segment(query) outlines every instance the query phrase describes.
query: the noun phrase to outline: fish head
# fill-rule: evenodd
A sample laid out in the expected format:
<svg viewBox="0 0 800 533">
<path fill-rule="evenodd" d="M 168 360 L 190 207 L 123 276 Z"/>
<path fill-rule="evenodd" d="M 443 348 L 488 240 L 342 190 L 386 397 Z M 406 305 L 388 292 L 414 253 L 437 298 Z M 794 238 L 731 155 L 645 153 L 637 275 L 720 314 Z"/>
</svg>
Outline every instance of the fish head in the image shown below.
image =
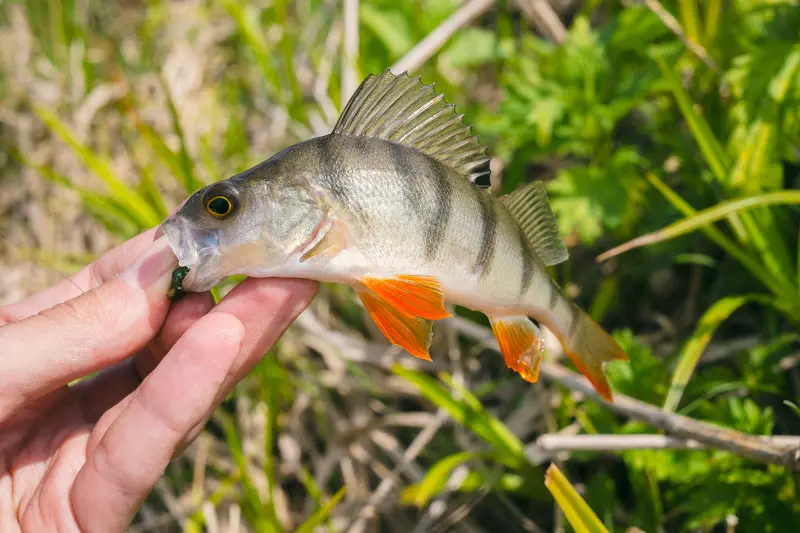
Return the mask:
<svg viewBox="0 0 800 533">
<path fill-rule="evenodd" d="M 320 220 L 318 205 L 304 188 L 287 179 L 256 179 L 252 176 L 238 175 L 202 188 L 190 196 L 178 210 L 161 224 L 157 234 L 163 234 L 177 257 L 179 265 L 191 268 L 183 283 L 183 288 L 188 291 L 199 292 L 208 290 L 228 276 L 242 274 L 264 277 L 281 269 L 300 246 L 312 236 Z"/>
</svg>

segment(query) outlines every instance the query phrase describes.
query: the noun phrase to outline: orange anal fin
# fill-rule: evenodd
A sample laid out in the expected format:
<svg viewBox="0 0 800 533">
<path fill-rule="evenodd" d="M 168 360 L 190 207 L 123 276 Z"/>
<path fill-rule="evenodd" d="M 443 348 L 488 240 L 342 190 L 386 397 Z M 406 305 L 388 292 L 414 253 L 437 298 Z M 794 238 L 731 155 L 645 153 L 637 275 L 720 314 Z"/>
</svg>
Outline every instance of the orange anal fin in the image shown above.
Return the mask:
<svg viewBox="0 0 800 533">
<path fill-rule="evenodd" d="M 525 316 L 515 316 L 493 317 L 489 316 L 490 322 L 501 352 L 508 367 L 518 373 L 527 381 L 534 383 L 538 380 L 543 346 L 542 340 L 532 322 Z"/>
<path fill-rule="evenodd" d="M 437 278 L 429 276 L 407 275 L 398 275 L 393 277 L 387 277 L 367 276 L 359 280 L 368 288 L 394 307 L 410 316 L 416 316 L 432 320 L 442 319 L 452 315 L 444 308 L 444 297 L 441 283 Z"/>
<path fill-rule="evenodd" d="M 432 322 L 420 317 L 410 316 L 392 306 L 392 304 L 367 291 L 360 291 L 359 295 L 370 316 L 389 342 L 405 349 L 412 355 L 424 360 L 431 361 L 429 350 L 432 337 Z"/>
</svg>

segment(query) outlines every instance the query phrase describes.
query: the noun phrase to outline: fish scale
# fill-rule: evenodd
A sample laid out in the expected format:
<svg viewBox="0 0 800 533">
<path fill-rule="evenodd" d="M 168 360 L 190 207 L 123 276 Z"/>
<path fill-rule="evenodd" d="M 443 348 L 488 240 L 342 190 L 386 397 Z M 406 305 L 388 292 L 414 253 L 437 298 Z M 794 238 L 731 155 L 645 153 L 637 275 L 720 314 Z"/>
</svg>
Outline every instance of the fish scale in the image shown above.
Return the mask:
<svg viewBox="0 0 800 533">
<path fill-rule="evenodd" d="M 541 181 L 526 185 L 500 199 L 475 183 L 488 176 L 489 157 L 452 106 L 419 79 L 387 72 L 366 79 L 350 100 L 332 133 L 291 146 L 250 170 L 196 191 L 177 213 L 163 222 L 163 230 L 182 267 L 192 267 L 182 284 L 185 290 L 206 290 L 225 277 L 240 273 L 261 277 L 296 277 L 351 284 L 385 337 L 417 357 L 428 360 L 433 321 L 450 316 L 445 301 L 480 311 L 488 316 L 506 364 L 528 381 L 537 381 L 543 344 L 530 317 L 554 332 L 577 367 L 606 399 L 613 398 L 602 367 L 608 361 L 628 358 L 608 334 L 564 295 L 545 269 L 569 257 Z M 227 202 L 209 202 L 221 195 Z"/>
</svg>

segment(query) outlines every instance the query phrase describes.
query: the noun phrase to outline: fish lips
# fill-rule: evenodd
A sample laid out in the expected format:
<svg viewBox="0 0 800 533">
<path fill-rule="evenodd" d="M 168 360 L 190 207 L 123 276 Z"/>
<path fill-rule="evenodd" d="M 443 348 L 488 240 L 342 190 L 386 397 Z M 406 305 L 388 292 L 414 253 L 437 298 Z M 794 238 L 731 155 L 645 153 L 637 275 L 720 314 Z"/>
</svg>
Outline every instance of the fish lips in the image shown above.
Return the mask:
<svg viewBox="0 0 800 533">
<path fill-rule="evenodd" d="M 164 235 L 171 249 L 178 259 L 179 266 L 190 267 L 189 273 L 182 284 L 187 291 L 200 292 L 209 290 L 221 280 L 216 273 L 221 253 L 219 246 L 219 235 L 217 230 L 198 227 L 193 225 L 180 216 L 174 215 L 165 220 L 157 230 L 156 236 Z"/>
</svg>

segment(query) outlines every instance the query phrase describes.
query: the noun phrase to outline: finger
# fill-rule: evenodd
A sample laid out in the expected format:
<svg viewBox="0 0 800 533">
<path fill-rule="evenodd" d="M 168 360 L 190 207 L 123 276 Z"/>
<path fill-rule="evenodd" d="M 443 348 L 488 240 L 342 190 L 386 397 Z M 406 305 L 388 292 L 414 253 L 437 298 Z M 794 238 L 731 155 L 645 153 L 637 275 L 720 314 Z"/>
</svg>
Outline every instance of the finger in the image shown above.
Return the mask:
<svg viewBox="0 0 800 533">
<path fill-rule="evenodd" d="M 194 323 L 211 311 L 214 306 L 214 298 L 210 292 L 190 293 L 174 304 L 162 329 L 146 348 L 136 355 L 135 360 L 136 371 L 140 379 L 144 379 L 157 365 Z"/>
<path fill-rule="evenodd" d="M 213 410 L 219 390 L 237 358 L 245 335 L 244 327 L 238 319 L 225 313 L 212 313 L 201 319 L 178 341 L 170 352 L 133 395 L 128 405 L 112 424 L 86 461 L 75 479 L 71 493 L 72 508 L 82 531 L 120 531 L 127 527 L 142 501 L 163 473 L 174 452 L 181 444 L 187 432 L 202 420 Z"/>
<path fill-rule="evenodd" d="M 246 335 L 242 348 L 242 354 L 225 384 L 225 395 L 264 357 L 267 350 L 275 344 L 289 326 L 314 298 L 319 286 L 317 282 L 307 280 L 274 278 L 268 279 L 249 278 L 237 286 L 218 303 L 210 313 L 226 313 L 238 318 L 245 326 Z"/>
<path fill-rule="evenodd" d="M 235 363 L 225 380 L 216 399 L 216 404 L 220 403 L 231 391 L 263 358 L 266 353 L 280 338 L 289 326 L 314 298 L 319 286 L 317 282 L 297 279 L 253 279 L 246 280 L 231 291 L 211 312 L 225 312 L 237 317 L 244 324 L 246 333 L 240 356 Z M 202 430 L 205 424 L 205 419 L 194 427 L 185 439 L 185 445 L 194 440 Z"/>
<path fill-rule="evenodd" d="M 142 381 L 155 367 L 178 340 L 191 326 L 208 313 L 215 303 L 210 293 L 191 293 L 172 305 L 162 328 L 153 340 L 135 356 L 104 370 L 90 380 L 83 381 L 70 388 L 76 396 L 86 422 L 96 422 L 105 412 L 113 407 L 140 385 Z"/>
<path fill-rule="evenodd" d="M 156 230 L 152 229 L 144 232 L 112 249 L 70 278 L 25 299 L 0 308 L 0 325 L 20 320 L 36 314 L 44 310 L 64 302 L 98 286 L 116 276 L 151 244 Z"/>
<path fill-rule="evenodd" d="M 289 325 L 314 297 L 318 283 L 302 280 L 279 279 L 248 279 L 235 288 L 216 305 L 208 315 L 219 314 L 235 316 L 244 326 L 245 334 L 240 355 L 225 378 L 215 401 L 215 405 L 222 401 L 236 384 L 262 359 L 264 354 L 280 337 Z M 89 444 L 90 451 L 98 443 L 107 429 L 111 426 L 130 400 L 130 395 L 115 406 L 106 401 L 106 414 L 94 412 L 99 419 L 94 433 Z M 186 440 L 191 441 L 202 428 L 204 420 L 199 420 Z M 177 322 L 173 333 L 164 335 L 167 345 L 172 334 L 177 336 L 180 328 Z M 125 379 L 132 380 L 133 373 L 129 366 L 124 372 Z M 138 384 L 130 386 L 130 380 L 127 385 L 129 391 Z M 192 327 L 185 335 L 192 335 Z M 107 385 L 109 389 L 113 389 L 113 385 Z"/>
<path fill-rule="evenodd" d="M 0 328 L 0 344 L 3 348 L 3 356 L 0 360 L 0 373 L 3 377 L 0 404 L 0 420 L 4 409 L 31 398 L 39 397 L 79 377 L 116 363 L 143 348 L 161 328 L 169 306 L 166 293 L 170 283 L 170 273 L 178 262 L 165 240 L 161 239 L 151 245 L 144 254 L 117 277 L 78 297 L 33 316 Z"/>
</svg>

